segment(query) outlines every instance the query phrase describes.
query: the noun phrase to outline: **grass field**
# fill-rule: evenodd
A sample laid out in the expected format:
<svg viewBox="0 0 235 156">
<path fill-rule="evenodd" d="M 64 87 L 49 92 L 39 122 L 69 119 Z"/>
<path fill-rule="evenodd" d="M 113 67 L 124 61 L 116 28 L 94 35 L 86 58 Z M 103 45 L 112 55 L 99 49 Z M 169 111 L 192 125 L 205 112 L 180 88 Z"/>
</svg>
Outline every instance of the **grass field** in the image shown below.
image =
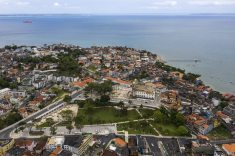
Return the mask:
<svg viewBox="0 0 235 156">
<path fill-rule="evenodd" d="M 133 122 L 122 124 L 118 124 L 117 127 L 118 131 L 122 131 L 123 130 L 128 131 L 129 134 L 145 134 L 158 135 L 149 125 L 146 121 L 141 121 L 137 122 Z"/>
<path fill-rule="evenodd" d="M 177 130 L 178 127 L 173 124 L 169 123 L 170 124 L 167 124 L 153 123 L 155 122 L 152 123 L 153 125 L 162 135 L 167 136 L 182 136 Z M 190 136 L 190 134 L 186 134 L 188 135 L 183 135 L 186 136 Z"/>
<path fill-rule="evenodd" d="M 107 107 L 105 108 L 94 108 L 92 112 L 88 114 L 89 113 L 86 113 L 84 109 L 82 109 L 78 110 L 78 115 L 75 119 L 75 122 L 78 124 L 84 124 L 82 125 L 91 124 L 95 124 L 112 123 L 125 121 L 129 121 L 139 119 L 140 117 L 136 110 L 130 110 L 126 113 L 128 114 L 122 114 L 120 110 L 116 110 L 115 108 L 111 107 Z"/>
<path fill-rule="evenodd" d="M 225 128 L 227 127 L 225 127 L 222 125 L 212 130 L 207 136 L 212 140 L 226 139 L 231 138 L 231 133 Z"/>
<path fill-rule="evenodd" d="M 156 110 L 143 108 L 141 109 L 139 109 L 139 110 L 145 119 L 146 118 L 152 118 L 155 111 Z"/>
</svg>

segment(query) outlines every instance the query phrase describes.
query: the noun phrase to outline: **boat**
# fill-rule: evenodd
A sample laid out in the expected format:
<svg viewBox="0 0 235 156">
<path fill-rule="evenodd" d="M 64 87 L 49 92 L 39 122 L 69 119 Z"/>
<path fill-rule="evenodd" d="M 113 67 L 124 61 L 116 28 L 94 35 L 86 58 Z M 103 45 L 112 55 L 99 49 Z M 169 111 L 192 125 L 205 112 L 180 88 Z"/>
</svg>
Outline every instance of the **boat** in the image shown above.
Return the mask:
<svg viewBox="0 0 235 156">
<path fill-rule="evenodd" d="M 28 24 L 32 23 L 32 20 L 24 20 L 23 23 L 30 23 Z"/>
</svg>

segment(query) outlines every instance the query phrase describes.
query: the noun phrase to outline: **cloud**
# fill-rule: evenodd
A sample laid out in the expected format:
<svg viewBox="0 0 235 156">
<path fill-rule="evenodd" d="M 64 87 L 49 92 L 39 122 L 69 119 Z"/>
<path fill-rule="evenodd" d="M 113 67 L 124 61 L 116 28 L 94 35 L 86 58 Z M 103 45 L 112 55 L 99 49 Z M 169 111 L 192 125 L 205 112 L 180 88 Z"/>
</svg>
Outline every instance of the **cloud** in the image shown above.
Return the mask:
<svg viewBox="0 0 235 156">
<path fill-rule="evenodd" d="M 6 0 L 0 0 L 0 5 L 8 5 L 10 3 Z"/>
<path fill-rule="evenodd" d="M 30 4 L 30 2 L 24 1 L 20 1 L 15 4 L 21 6 L 26 6 Z"/>
<path fill-rule="evenodd" d="M 188 2 L 190 3 L 189 4 L 193 5 L 208 6 L 212 6 L 210 5 L 214 6 L 227 5 L 235 5 L 235 0 L 193 0 Z"/>
<path fill-rule="evenodd" d="M 153 5 L 158 6 L 174 6 L 178 4 L 178 2 L 176 1 L 160 1 L 158 2 L 154 2 Z"/>
<path fill-rule="evenodd" d="M 53 6 L 57 7 L 61 6 L 61 4 L 57 2 L 55 2 L 54 1 Z"/>
<path fill-rule="evenodd" d="M 179 4 L 177 3 L 179 2 L 172 0 L 165 1 L 161 0 L 163 1 L 157 1 L 153 3 L 152 4 L 152 5 L 147 7 L 147 8 L 152 9 L 156 9 L 169 7 L 173 7 Z"/>
</svg>

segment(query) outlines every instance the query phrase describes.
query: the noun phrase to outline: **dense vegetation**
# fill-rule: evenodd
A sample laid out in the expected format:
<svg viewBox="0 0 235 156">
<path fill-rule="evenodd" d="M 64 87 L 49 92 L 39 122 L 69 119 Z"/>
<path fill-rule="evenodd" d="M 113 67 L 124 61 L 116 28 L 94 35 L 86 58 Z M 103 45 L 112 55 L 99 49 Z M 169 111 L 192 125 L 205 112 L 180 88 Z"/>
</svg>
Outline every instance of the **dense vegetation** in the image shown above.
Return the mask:
<svg viewBox="0 0 235 156">
<path fill-rule="evenodd" d="M 50 55 L 41 57 L 32 57 L 30 56 L 21 58 L 17 58 L 17 61 L 22 62 L 20 63 L 30 64 L 32 69 L 36 67 L 36 64 L 41 63 L 58 63 L 58 73 L 61 75 L 66 76 L 70 76 L 74 77 L 75 76 L 79 76 L 81 72 L 81 68 L 76 59 L 77 58 L 82 54 L 84 54 L 85 53 L 81 50 L 77 49 L 73 50 L 69 48 L 55 48 L 55 50 L 63 50 L 67 53 L 60 53 L 58 56 L 58 58 L 56 58 Z"/>
<path fill-rule="evenodd" d="M 4 76 L 0 76 L 0 89 L 5 88 L 11 88 L 12 89 L 17 88 L 17 83 L 16 82 L 12 82 L 12 80 L 8 78 L 7 78 Z"/>
<path fill-rule="evenodd" d="M 81 68 L 77 61 L 76 61 L 72 55 L 66 55 L 62 54 L 57 58 L 59 58 L 58 65 L 58 71 L 60 75 L 67 76 L 79 76 L 81 72 Z"/>
<path fill-rule="evenodd" d="M 178 135 L 182 136 L 189 135 L 189 132 L 185 126 L 184 127 L 185 121 L 184 116 L 175 110 L 168 110 L 163 107 L 161 107 L 161 108 L 155 111 L 153 115 L 154 119 L 155 119 L 154 124 L 159 131 L 165 135 Z"/>
<path fill-rule="evenodd" d="M 192 83 L 195 83 L 196 79 L 200 77 L 200 75 L 198 74 L 188 73 L 184 75 L 183 78 L 183 79 L 188 81 Z"/>
<path fill-rule="evenodd" d="M 177 72 L 186 73 L 184 72 L 186 71 L 179 68 L 173 67 L 164 63 L 157 61 L 155 64 L 157 68 L 163 69 L 164 70 L 168 72 L 179 71 Z"/>
<path fill-rule="evenodd" d="M 12 112 L 8 114 L 4 119 L 0 119 L 0 129 L 4 129 L 3 128 L 15 123 L 21 120 L 22 118 L 22 117 L 19 113 L 15 112 Z"/>
<path fill-rule="evenodd" d="M 88 94 L 88 93 L 92 95 L 93 94 L 98 94 L 102 96 L 103 94 L 103 96 L 105 95 L 109 95 L 112 91 L 112 87 L 113 83 L 110 81 L 103 81 L 105 82 L 98 84 L 100 83 L 89 83 L 85 89 L 86 94 Z"/>
</svg>

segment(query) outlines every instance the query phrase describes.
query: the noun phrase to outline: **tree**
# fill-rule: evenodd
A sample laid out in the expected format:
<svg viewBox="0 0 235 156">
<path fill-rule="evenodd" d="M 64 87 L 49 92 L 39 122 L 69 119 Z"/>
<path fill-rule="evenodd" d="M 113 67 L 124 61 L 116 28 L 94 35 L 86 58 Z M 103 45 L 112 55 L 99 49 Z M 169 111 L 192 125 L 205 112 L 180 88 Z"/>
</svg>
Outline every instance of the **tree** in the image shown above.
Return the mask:
<svg viewBox="0 0 235 156">
<path fill-rule="evenodd" d="M 164 122 L 166 116 L 159 110 L 157 110 L 155 111 L 153 116 L 154 116 L 155 121 L 162 123 Z"/>
<path fill-rule="evenodd" d="M 175 119 L 176 123 L 175 123 L 177 126 L 182 125 L 185 123 L 185 119 L 183 115 L 179 113 L 177 113 L 175 117 Z"/>
<path fill-rule="evenodd" d="M 55 126 L 51 126 L 50 129 L 52 135 L 55 135 L 56 133 L 57 128 Z"/>
<path fill-rule="evenodd" d="M 59 58 L 58 70 L 61 75 L 68 76 L 78 76 L 81 71 L 81 69 L 77 61 L 72 57 L 68 55 L 61 54 L 58 56 Z"/>
<path fill-rule="evenodd" d="M 46 106 L 44 104 L 40 104 L 38 107 L 40 109 L 42 109 Z"/>
<path fill-rule="evenodd" d="M 110 100 L 110 96 L 108 95 L 101 95 L 100 100 L 101 103 L 108 103 Z"/>
<path fill-rule="evenodd" d="M 219 99 L 223 98 L 222 97 L 221 93 L 217 91 L 213 91 L 209 93 L 208 98 L 210 99 L 214 98 Z"/>
<path fill-rule="evenodd" d="M 226 101 L 221 101 L 219 105 L 221 108 L 222 109 L 228 106 L 230 104 Z"/>
<path fill-rule="evenodd" d="M 70 123 L 66 125 L 66 127 L 69 131 L 70 134 L 71 132 L 71 131 L 73 128 L 72 123 Z"/>
<path fill-rule="evenodd" d="M 94 110 L 94 106 L 91 102 L 87 101 L 86 102 L 84 106 L 85 111 L 87 114 L 91 114 Z"/>
<path fill-rule="evenodd" d="M 73 118 L 73 114 L 72 110 L 65 110 L 60 113 L 60 114 L 62 117 L 64 121 L 71 121 Z"/>
<path fill-rule="evenodd" d="M 189 134 L 188 133 L 188 129 L 184 126 L 179 126 L 177 129 L 178 134 L 182 136 Z"/>
<path fill-rule="evenodd" d="M 66 95 L 63 100 L 64 102 L 69 103 L 71 102 L 72 98 L 71 96 L 67 95 Z"/>
<path fill-rule="evenodd" d="M 200 77 L 200 75 L 198 74 L 188 73 L 184 75 L 183 78 L 183 79 L 192 83 L 195 83 L 196 79 Z"/>
<path fill-rule="evenodd" d="M 53 125 L 54 124 L 54 120 L 51 118 L 46 118 L 46 123 L 47 121 L 48 125 Z"/>
<path fill-rule="evenodd" d="M 84 126 L 81 124 L 77 124 L 76 127 L 77 128 L 81 131 L 81 130 Z"/>
</svg>

